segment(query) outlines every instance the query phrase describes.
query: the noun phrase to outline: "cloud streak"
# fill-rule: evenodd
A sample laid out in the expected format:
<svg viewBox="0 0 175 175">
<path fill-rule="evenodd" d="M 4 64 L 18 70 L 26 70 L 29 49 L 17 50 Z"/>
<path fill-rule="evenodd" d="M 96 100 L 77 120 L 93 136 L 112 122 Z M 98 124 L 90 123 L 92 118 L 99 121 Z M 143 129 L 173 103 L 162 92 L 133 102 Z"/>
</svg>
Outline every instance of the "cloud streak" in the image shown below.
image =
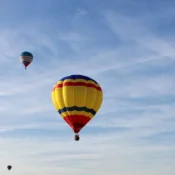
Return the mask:
<svg viewBox="0 0 175 175">
<path fill-rule="evenodd" d="M 34 11 L 28 18 L 28 22 L 20 18 L 21 25 L 13 24 L 13 30 L 5 23 L 0 33 L 0 48 L 1 54 L 0 63 L 1 72 L 0 100 L 1 104 L 0 109 L 0 174 L 7 174 L 6 165 L 13 164 L 13 174 L 17 175 L 42 174 L 60 174 L 67 175 L 72 174 L 131 175 L 174 175 L 175 157 L 174 151 L 175 135 L 174 105 L 175 93 L 174 88 L 175 84 L 174 77 L 174 52 L 172 40 L 160 35 L 156 34 L 154 29 L 161 21 L 163 17 L 167 19 L 174 11 L 166 11 L 164 15 L 162 5 L 154 1 L 153 6 L 158 5 L 162 12 L 155 9 L 153 18 L 151 18 L 144 4 L 133 1 L 130 5 L 130 10 L 126 6 L 130 1 L 99 3 L 90 1 L 88 5 L 83 2 L 73 4 L 69 1 L 61 2 L 52 1 L 52 5 L 60 9 L 49 10 L 50 4 L 38 7 L 38 17 Z M 98 81 L 103 88 L 104 100 L 101 108 L 97 115 L 80 133 L 81 138 L 80 142 L 74 142 L 72 131 L 60 116 L 53 106 L 51 99 L 51 90 L 53 85 L 64 76 L 77 73 L 89 76 Z M 34 61 L 25 72 L 18 58 L 21 51 L 28 50 L 34 54 Z M 144 13 L 132 11 L 138 6 Z"/>
</svg>

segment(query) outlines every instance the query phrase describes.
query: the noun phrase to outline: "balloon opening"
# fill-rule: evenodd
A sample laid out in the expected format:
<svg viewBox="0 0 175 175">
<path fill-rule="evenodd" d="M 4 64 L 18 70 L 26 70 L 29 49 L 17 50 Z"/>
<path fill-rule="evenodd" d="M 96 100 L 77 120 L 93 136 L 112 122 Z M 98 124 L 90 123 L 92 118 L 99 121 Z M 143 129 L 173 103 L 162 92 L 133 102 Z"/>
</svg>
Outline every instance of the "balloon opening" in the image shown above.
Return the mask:
<svg viewBox="0 0 175 175">
<path fill-rule="evenodd" d="M 79 135 L 77 134 L 75 134 L 74 139 L 75 141 L 79 141 L 80 139 Z"/>
</svg>

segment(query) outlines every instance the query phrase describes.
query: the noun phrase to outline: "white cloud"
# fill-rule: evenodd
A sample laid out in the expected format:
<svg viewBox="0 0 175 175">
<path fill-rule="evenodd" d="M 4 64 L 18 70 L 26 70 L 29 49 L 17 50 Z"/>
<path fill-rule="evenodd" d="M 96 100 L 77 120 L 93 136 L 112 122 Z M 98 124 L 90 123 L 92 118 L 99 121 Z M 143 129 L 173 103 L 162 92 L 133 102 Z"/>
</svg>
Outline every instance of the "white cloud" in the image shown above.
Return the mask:
<svg viewBox="0 0 175 175">
<path fill-rule="evenodd" d="M 114 32 L 122 38 L 122 39 L 127 40 L 132 40 L 136 41 L 139 45 L 144 46 L 155 52 L 159 54 L 159 56 L 166 57 L 164 56 L 174 57 L 175 53 L 173 45 L 165 40 L 154 35 L 152 33 L 147 26 L 143 24 L 144 20 L 142 18 L 140 19 L 137 18 L 135 19 L 132 18 L 127 16 L 122 16 L 117 14 L 113 12 L 107 12 L 109 13 L 105 16 L 110 27 L 113 32 Z M 129 31 L 128 29 L 129 27 Z"/>
<path fill-rule="evenodd" d="M 81 44 L 85 45 L 94 39 L 82 37 L 81 33 L 64 31 L 60 37 L 58 32 L 54 41 L 42 32 L 34 31 L 29 31 L 28 38 L 33 39 L 32 44 L 26 42 L 25 37 L 20 35 L 21 29 L 1 33 L 2 36 L 0 42 L 1 48 L 1 52 L 6 53 L 9 59 L 0 58 L 3 65 L 0 66 L 7 68 L 0 78 L 1 83 L 0 90 L 0 100 L 1 104 L 0 111 L 1 115 L 0 132 L 1 137 L 0 142 L 0 161 L 1 163 L 0 174 L 8 173 L 5 168 L 8 163 L 13 165 L 12 173 L 16 175 L 29 174 L 50 174 L 55 175 L 60 173 L 64 175 L 72 174 L 131 175 L 166 175 L 173 175 L 174 167 L 174 137 L 166 140 L 163 135 L 168 132 L 174 133 L 174 105 L 169 96 L 174 96 L 174 76 L 167 73 L 169 64 L 163 64 L 171 60 L 166 58 L 168 56 L 174 56 L 174 52 L 169 44 L 165 41 L 156 37 L 141 23 L 127 17 L 117 16 L 112 13 L 107 18 L 111 28 L 115 33 L 121 37 L 122 41 L 135 40 L 135 44 L 122 45 L 118 48 L 111 50 L 104 50 L 91 54 L 82 56 L 80 52 Z M 65 75 L 80 73 L 90 76 L 99 82 L 103 89 L 104 95 L 104 100 L 101 109 L 95 118 L 84 128 L 80 134 L 81 138 L 80 142 L 73 141 L 73 133 L 69 127 L 58 114 L 53 106 L 51 99 L 51 91 L 53 84 Z M 37 55 L 36 59 L 26 71 L 21 67 L 17 56 L 19 52 L 24 49 L 24 43 Z M 57 46 L 61 39 L 71 45 L 76 53 L 74 62 L 70 59 L 72 54 L 67 54 L 65 60 L 58 58 L 59 50 Z M 167 70 L 160 76 L 153 74 L 148 74 L 152 64 L 156 67 L 163 66 L 167 67 Z M 47 47 L 52 52 L 52 56 L 45 55 L 42 51 L 43 46 Z M 33 134 L 28 131 L 39 130 L 42 134 Z M 88 13 L 84 11 L 79 11 L 77 15 L 83 16 Z M 8 66 L 12 59 L 15 66 L 10 65 L 11 71 L 9 70 Z M 138 74 L 139 70 L 144 70 L 145 74 Z M 18 38 L 22 43 L 15 44 Z M 143 37 L 144 33 L 148 33 L 148 37 Z M 76 15 L 74 20 L 78 20 Z"/>
</svg>

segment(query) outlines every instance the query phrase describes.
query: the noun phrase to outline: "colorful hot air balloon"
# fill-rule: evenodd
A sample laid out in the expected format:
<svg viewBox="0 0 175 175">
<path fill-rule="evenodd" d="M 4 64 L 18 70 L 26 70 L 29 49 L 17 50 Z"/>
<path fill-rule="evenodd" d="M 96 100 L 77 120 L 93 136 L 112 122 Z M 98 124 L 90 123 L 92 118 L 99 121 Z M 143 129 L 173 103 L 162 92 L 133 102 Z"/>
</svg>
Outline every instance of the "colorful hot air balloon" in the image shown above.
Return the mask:
<svg viewBox="0 0 175 175">
<path fill-rule="evenodd" d="M 10 165 L 7 166 L 7 167 L 9 171 L 11 170 L 12 166 Z"/>
<path fill-rule="evenodd" d="M 74 131 L 75 135 L 74 139 L 78 141 L 79 140 L 79 136 L 78 134 L 83 127 L 93 118 L 99 109 L 102 103 L 103 97 L 102 89 L 101 88 L 99 84 L 94 80 L 86 76 L 82 75 L 71 75 L 63 78 L 54 85 L 52 91 L 52 100 L 54 105 L 56 109 L 59 113 L 72 129 Z"/>
<path fill-rule="evenodd" d="M 25 70 L 29 64 L 33 61 L 33 56 L 30 52 L 26 51 L 25 51 L 23 52 L 22 52 L 19 58 L 21 62 L 22 62 L 25 67 Z"/>
</svg>

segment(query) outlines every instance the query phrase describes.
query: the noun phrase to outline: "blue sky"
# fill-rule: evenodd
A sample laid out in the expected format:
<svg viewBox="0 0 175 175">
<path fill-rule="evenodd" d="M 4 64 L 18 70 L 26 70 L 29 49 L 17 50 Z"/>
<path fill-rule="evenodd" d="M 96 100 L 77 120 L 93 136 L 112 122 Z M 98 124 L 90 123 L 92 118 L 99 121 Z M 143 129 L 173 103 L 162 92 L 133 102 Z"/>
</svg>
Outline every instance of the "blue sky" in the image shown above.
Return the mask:
<svg viewBox="0 0 175 175">
<path fill-rule="evenodd" d="M 52 0 L 48 1 L 34 0 L 27 1 L 21 0 L 12 1 L 2 0 L 0 4 L 0 80 L 1 84 L 0 89 L 0 174 L 7 174 L 6 166 L 11 163 L 14 169 L 10 172 L 14 175 L 46 175 L 50 174 L 55 175 L 78 175 L 82 174 L 87 175 L 167 175 L 175 175 L 175 82 L 174 78 L 175 72 L 175 37 L 174 33 L 175 27 L 175 1 L 171 0 L 107 0 Z M 73 132 L 56 111 L 51 100 L 51 91 L 53 84 L 63 77 L 72 74 L 83 74 L 95 79 L 102 87 L 104 95 L 103 103 L 100 110 L 95 117 L 80 133 L 81 138 L 80 142 L 74 142 L 73 137 Z M 26 71 L 19 60 L 20 53 L 25 50 L 30 51 L 34 56 L 34 60 Z"/>
</svg>

